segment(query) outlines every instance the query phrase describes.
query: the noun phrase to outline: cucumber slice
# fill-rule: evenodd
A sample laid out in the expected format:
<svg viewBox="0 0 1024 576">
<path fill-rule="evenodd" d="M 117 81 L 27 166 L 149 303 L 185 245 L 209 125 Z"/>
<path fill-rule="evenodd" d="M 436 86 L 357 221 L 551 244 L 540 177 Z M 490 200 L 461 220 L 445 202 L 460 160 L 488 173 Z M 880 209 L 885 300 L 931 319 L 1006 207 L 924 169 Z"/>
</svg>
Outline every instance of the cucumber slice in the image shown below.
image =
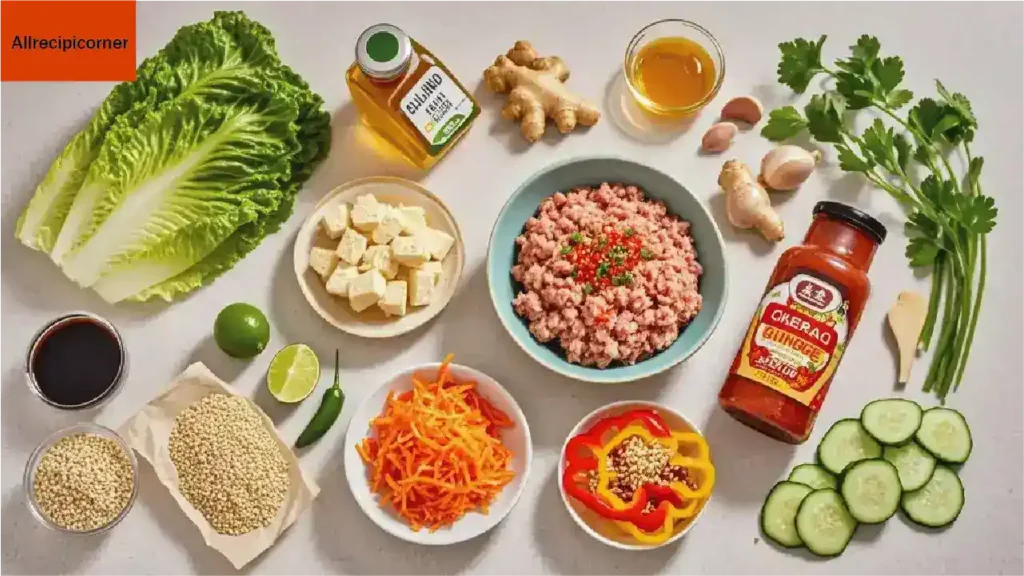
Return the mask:
<svg viewBox="0 0 1024 576">
<path fill-rule="evenodd" d="M 859 461 L 849 466 L 843 477 L 840 490 L 851 516 L 861 523 L 876 524 L 883 522 L 893 516 L 899 507 L 902 491 L 897 469 L 893 464 L 886 460 L 880 458 Z"/>
<path fill-rule="evenodd" d="M 795 517 L 802 501 L 813 490 L 806 485 L 788 481 L 783 481 L 776 484 L 769 493 L 763 505 L 760 519 L 761 529 L 767 537 L 781 546 L 789 548 L 798 547 L 804 544 L 797 533 L 795 522 Z"/>
<path fill-rule="evenodd" d="M 886 446 L 883 451 L 883 457 L 896 467 L 902 489 L 906 492 L 917 490 L 924 486 L 931 478 L 936 467 L 936 459 L 927 451 L 914 441 L 902 446 Z"/>
<path fill-rule="evenodd" d="M 970 430 L 964 417 L 956 410 L 940 407 L 934 407 L 924 412 L 921 425 L 914 437 L 920 445 L 941 461 L 948 463 L 959 464 L 963 463 L 968 459 L 973 445 Z"/>
<path fill-rule="evenodd" d="M 851 463 L 861 460 L 880 457 L 882 453 L 882 447 L 864 428 L 858 419 L 844 419 L 836 422 L 826 433 L 817 450 L 818 460 L 825 469 L 834 474 L 839 475 Z"/>
<path fill-rule="evenodd" d="M 964 490 L 960 480 L 955 472 L 944 466 L 940 465 L 935 468 L 933 476 L 920 490 L 903 494 L 900 505 L 905 514 L 914 522 L 923 526 L 936 528 L 947 526 L 955 521 L 963 507 L 965 500 Z"/>
<path fill-rule="evenodd" d="M 857 522 L 849 512 L 840 494 L 832 489 L 826 488 L 813 491 L 805 497 L 798 510 L 795 523 L 798 535 L 810 551 L 820 556 L 835 556 L 843 552 L 856 530 Z"/>
<path fill-rule="evenodd" d="M 920 427 L 923 409 L 914 401 L 898 398 L 892 398 L 873 401 L 865 406 L 860 415 L 861 422 L 865 429 L 879 442 L 886 445 L 898 445 L 909 441 Z"/>
<path fill-rule="evenodd" d="M 828 488 L 837 489 L 837 479 L 833 475 L 823 468 L 814 464 L 805 463 L 799 465 L 793 469 L 788 478 L 789 481 L 803 484 L 813 489 Z"/>
</svg>

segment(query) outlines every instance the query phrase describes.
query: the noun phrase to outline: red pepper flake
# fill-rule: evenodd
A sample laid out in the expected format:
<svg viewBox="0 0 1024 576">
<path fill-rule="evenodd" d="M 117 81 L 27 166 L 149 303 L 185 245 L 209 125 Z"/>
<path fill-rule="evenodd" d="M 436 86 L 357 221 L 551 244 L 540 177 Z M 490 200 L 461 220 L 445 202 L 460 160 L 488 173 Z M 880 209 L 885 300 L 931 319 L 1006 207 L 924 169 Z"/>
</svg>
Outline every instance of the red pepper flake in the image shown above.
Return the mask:
<svg viewBox="0 0 1024 576">
<path fill-rule="evenodd" d="M 643 247 L 643 238 L 631 228 L 620 230 L 613 230 L 596 238 L 592 238 L 578 232 L 573 234 L 568 245 L 562 247 L 561 252 L 574 267 L 572 276 L 577 284 L 588 285 L 593 289 L 600 289 L 610 286 L 627 286 L 632 284 L 634 280 L 633 272 L 641 261 L 650 259 L 650 251 Z"/>
</svg>

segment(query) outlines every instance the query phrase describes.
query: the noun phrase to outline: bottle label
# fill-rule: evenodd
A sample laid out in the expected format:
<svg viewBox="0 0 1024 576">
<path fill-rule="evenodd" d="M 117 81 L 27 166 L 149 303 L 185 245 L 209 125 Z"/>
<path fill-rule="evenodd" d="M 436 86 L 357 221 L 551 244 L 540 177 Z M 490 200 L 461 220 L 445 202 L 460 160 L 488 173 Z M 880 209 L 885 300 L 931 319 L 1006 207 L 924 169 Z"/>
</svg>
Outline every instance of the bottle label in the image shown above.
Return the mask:
<svg viewBox="0 0 1024 576">
<path fill-rule="evenodd" d="M 423 75 L 401 101 L 401 111 L 425 138 L 430 148 L 431 153 L 436 154 L 453 138 L 466 123 L 473 113 L 474 103 L 466 93 L 439 66 L 433 66 Z"/>
<path fill-rule="evenodd" d="M 848 341 L 849 329 L 847 313 L 849 305 L 844 288 L 809 271 L 802 271 L 788 281 L 777 285 L 768 290 L 752 320 L 740 352 L 736 373 L 786 395 L 817 412 L 827 391 L 827 386 L 840 362 Z"/>
</svg>

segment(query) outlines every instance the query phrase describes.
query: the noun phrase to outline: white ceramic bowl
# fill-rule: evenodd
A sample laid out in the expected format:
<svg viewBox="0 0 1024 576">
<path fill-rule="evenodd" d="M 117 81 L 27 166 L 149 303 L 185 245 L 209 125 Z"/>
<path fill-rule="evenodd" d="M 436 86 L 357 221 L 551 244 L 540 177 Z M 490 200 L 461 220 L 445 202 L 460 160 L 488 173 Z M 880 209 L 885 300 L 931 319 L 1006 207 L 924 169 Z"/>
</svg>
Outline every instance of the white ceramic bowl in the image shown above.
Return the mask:
<svg viewBox="0 0 1024 576">
<path fill-rule="evenodd" d="M 366 515 L 383 530 L 403 540 L 424 545 L 448 545 L 468 540 L 486 532 L 498 524 L 512 509 L 521 497 L 529 475 L 532 458 L 532 443 L 529 428 L 524 415 L 512 396 L 495 380 L 483 373 L 471 368 L 455 364 L 450 364 L 449 371 L 456 381 L 476 381 L 479 393 L 497 408 L 505 412 L 514 423 L 514 427 L 503 432 L 502 441 L 513 454 L 511 465 L 516 475 L 491 504 L 488 514 L 470 512 L 450 526 L 431 533 L 426 527 L 416 532 L 389 507 L 381 507 L 377 495 L 371 491 L 369 484 L 370 472 L 356 450 L 356 445 L 370 433 L 370 422 L 382 411 L 388 392 L 393 391 L 398 394 L 412 389 L 412 379 L 414 375 L 430 380 L 435 379 L 440 363 L 432 363 L 413 367 L 394 376 L 362 402 L 350 422 L 344 441 L 344 462 L 346 478 L 355 499 Z"/>
<path fill-rule="evenodd" d="M 302 292 L 313 309 L 330 324 L 347 333 L 368 338 L 387 338 L 410 332 L 432 319 L 446 306 L 454 294 L 464 267 L 464 246 L 460 230 L 453 216 L 441 199 L 416 183 L 398 177 L 370 177 L 349 182 L 331 191 L 318 204 L 302 226 L 296 238 L 294 250 L 294 269 Z M 407 315 L 400 317 L 387 317 L 376 305 L 357 314 L 344 299 L 333 296 L 327 292 L 323 280 L 309 266 L 309 254 L 312 247 L 317 246 L 335 248 L 338 241 L 332 240 L 323 232 L 320 222 L 326 209 L 342 203 L 353 204 L 357 197 L 371 192 L 380 202 L 425 208 L 427 225 L 448 233 L 455 238 L 455 243 L 442 263 L 444 277 L 431 304 L 421 307 L 408 307 Z"/>
<path fill-rule="evenodd" d="M 643 401 L 620 401 L 603 406 L 584 417 L 572 430 L 563 445 L 559 461 L 558 480 L 559 490 L 563 501 L 569 513 L 582 530 L 597 540 L 611 547 L 629 551 L 649 550 L 669 545 L 679 540 L 692 529 L 706 510 L 711 497 L 705 500 L 696 514 L 686 521 L 677 523 L 674 535 L 664 542 L 654 545 L 640 544 L 605 521 L 581 503 L 566 494 L 562 481 L 562 474 L 566 467 L 566 448 L 569 440 L 592 426 L 603 418 L 619 415 L 634 409 L 645 408 L 656 410 L 673 431 L 692 431 L 702 435 L 701 431 L 679 412 L 661 404 Z"/>
</svg>

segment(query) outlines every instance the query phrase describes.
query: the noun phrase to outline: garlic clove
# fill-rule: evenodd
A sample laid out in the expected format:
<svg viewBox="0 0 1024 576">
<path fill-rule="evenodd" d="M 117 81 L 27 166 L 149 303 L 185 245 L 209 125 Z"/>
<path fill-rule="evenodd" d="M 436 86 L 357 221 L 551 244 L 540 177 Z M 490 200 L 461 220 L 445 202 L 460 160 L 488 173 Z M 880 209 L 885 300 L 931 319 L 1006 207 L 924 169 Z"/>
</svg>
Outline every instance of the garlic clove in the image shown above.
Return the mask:
<svg viewBox="0 0 1024 576">
<path fill-rule="evenodd" d="M 772 150 L 763 157 L 759 179 L 771 190 L 782 191 L 795 190 L 810 176 L 821 157 L 821 153 L 817 151 L 810 152 L 798 146 L 790 145 L 783 145 Z"/>
<path fill-rule="evenodd" d="M 720 153 L 729 148 L 734 137 L 738 133 L 738 128 L 735 124 L 728 122 L 721 122 L 715 124 L 709 128 L 702 138 L 701 147 L 702 151 L 712 153 Z"/>
<path fill-rule="evenodd" d="M 725 120 L 739 120 L 753 125 L 760 121 L 764 113 L 763 107 L 759 100 L 751 96 L 742 96 L 731 99 L 726 103 L 721 112 L 721 118 Z"/>
</svg>

